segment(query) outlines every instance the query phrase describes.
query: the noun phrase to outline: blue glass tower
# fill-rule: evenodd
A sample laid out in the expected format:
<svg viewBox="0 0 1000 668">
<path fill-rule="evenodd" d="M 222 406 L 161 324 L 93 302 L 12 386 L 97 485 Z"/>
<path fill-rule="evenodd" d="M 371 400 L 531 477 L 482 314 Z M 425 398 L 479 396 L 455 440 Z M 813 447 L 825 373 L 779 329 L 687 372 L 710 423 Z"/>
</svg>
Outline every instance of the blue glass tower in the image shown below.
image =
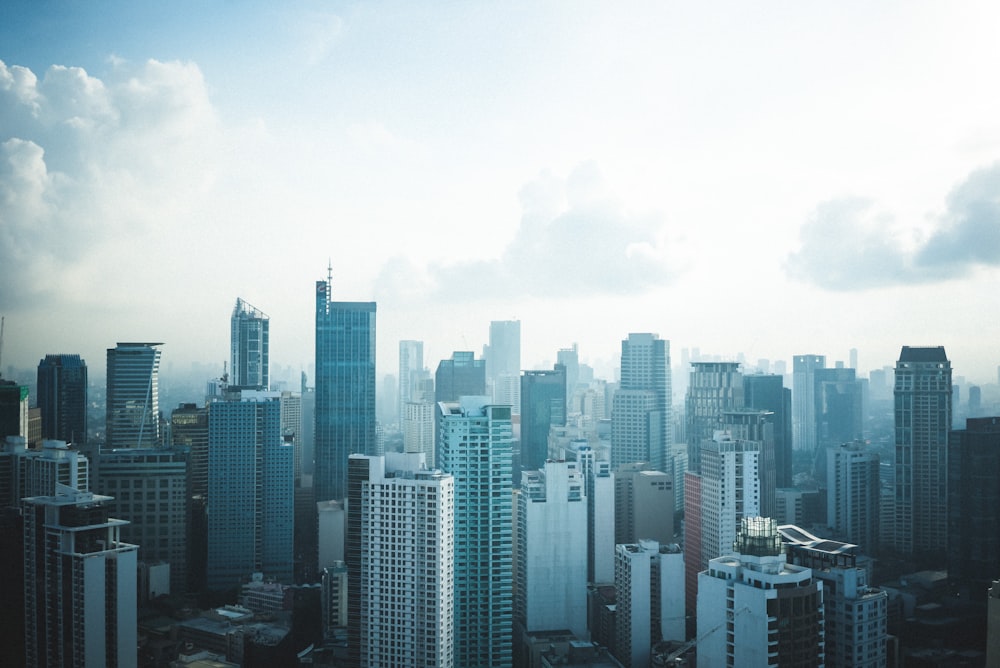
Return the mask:
<svg viewBox="0 0 1000 668">
<path fill-rule="evenodd" d="M 317 501 L 346 498 L 347 467 L 349 454 L 376 455 L 375 371 L 376 357 L 376 302 L 331 302 L 331 280 L 329 275 L 327 281 L 316 281 L 315 369 L 316 373 L 315 410 L 315 471 L 314 486 Z"/>
</svg>

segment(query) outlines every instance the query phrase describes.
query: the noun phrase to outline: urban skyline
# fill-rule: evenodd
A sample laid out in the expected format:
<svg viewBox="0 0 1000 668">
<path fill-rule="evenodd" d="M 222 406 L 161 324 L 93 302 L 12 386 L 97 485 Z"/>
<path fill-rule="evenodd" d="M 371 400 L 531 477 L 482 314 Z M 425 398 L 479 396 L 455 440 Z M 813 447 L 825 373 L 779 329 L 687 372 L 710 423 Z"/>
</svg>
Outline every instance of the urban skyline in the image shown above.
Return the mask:
<svg viewBox="0 0 1000 668">
<path fill-rule="evenodd" d="M 989 310 L 1000 254 L 997 194 L 1000 190 L 1000 95 L 983 85 L 999 62 L 987 26 L 997 25 L 998 7 L 921 5 L 753 8 L 732 2 L 716 10 L 649 3 L 623 8 L 595 3 L 549 6 L 353 5 L 211 6 L 183 2 L 157 8 L 113 1 L 100 11 L 73 3 L 37 4 L 6 2 L 0 29 L 0 188 L 18 195 L 0 203 L 4 243 L 0 245 L 0 313 L 7 318 L 3 364 L 27 369 L 41 353 L 77 352 L 101 375 L 100 351 L 118 340 L 161 340 L 174 366 L 227 360 L 226 342 L 191 334 L 224 326 L 234 295 L 241 295 L 271 316 L 272 360 L 307 370 L 312 358 L 308 298 L 301 290 L 330 261 L 338 298 L 380 303 L 379 374 L 395 369 L 396 340 L 423 340 L 430 361 L 484 340 L 490 319 L 521 320 L 524 368 L 551 368 L 555 351 L 578 342 L 583 360 L 609 375 L 621 331 L 658 332 L 678 350 L 694 347 L 730 358 L 742 351 L 751 360 L 811 351 L 839 360 L 848 346 L 862 347 L 861 370 L 892 361 L 900 344 L 947 346 L 953 364 L 976 382 L 994 379 L 998 323 Z M 240 238 L 240 265 L 281 271 L 233 272 L 224 255 Z M 73 322 L 74 341 L 52 323 L 54 313 Z M 169 281 L 150 278 L 151 266 L 169 271 Z"/>
</svg>

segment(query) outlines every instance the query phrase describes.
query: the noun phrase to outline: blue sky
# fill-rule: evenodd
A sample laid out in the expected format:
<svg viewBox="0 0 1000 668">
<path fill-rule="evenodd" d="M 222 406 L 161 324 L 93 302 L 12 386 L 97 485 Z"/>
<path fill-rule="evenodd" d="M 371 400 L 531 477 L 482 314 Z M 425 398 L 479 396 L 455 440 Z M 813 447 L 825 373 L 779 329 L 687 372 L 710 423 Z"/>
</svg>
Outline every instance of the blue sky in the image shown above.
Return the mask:
<svg viewBox="0 0 1000 668">
<path fill-rule="evenodd" d="M 557 349 L 578 341 L 582 358 L 608 374 L 629 331 L 655 331 L 674 345 L 728 357 L 784 359 L 806 351 L 846 360 L 848 348 L 859 347 L 862 371 L 893 363 L 901 345 L 946 345 L 958 375 L 995 383 L 1000 322 L 995 316 L 1000 258 L 1000 94 L 993 85 L 1000 52 L 993 34 L 1000 12 L 992 3 L 713 3 L 572 3 L 104 2 L 100 3 L 4 3 L 0 10 L 0 312 L 7 317 L 4 364 L 30 368 L 47 352 L 79 352 L 96 368 L 116 340 L 165 340 L 164 359 L 180 364 L 226 358 L 228 315 L 239 296 L 271 315 L 274 363 L 307 368 L 312 359 L 312 285 L 332 264 L 337 298 L 379 302 L 379 373 L 393 372 L 398 339 L 425 339 L 429 365 L 457 349 L 480 351 L 492 319 L 522 319 L 525 368 L 551 363 Z"/>
</svg>

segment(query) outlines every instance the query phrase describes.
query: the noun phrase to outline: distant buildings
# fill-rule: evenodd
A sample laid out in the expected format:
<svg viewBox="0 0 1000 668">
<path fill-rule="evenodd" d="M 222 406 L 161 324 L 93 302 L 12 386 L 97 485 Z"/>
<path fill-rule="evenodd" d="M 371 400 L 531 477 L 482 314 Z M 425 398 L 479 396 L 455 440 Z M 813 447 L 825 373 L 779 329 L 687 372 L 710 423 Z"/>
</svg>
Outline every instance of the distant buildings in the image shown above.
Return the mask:
<svg viewBox="0 0 1000 668">
<path fill-rule="evenodd" d="M 152 447 L 160 444 L 159 402 L 159 367 L 161 351 L 157 347 L 163 343 L 119 342 L 115 348 L 107 349 L 106 434 L 106 448 L 111 449 Z"/>
<path fill-rule="evenodd" d="M 636 462 L 649 462 L 655 470 L 665 470 L 672 443 L 672 411 L 669 342 L 651 333 L 630 333 L 628 339 L 621 341 L 621 384 L 613 399 L 611 459 L 612 467 L 617 470 L 621 465 Z"/>
<path fill-rule="evenodd" d="M 869 554 L 876 554 L 879 546 L 880 490 L 880 460 L 878 454 L 867 449 L 861 441 L 826 448 L 827 525 L 836 530 L 838 535 L 859 545 Z"/>
<path fill-rule="evenodd" d="M 824 665 L 824 636 L 823 583 L 816 578 L 810 568 L 787 563 L 775 521 L 769 518 L 747 517 L 742 520 L 734 552 L 710 560 L 707 569 L 699 574 L 697 624 L 698 664 L 712 666 L 753 666 L 812 667 Z"/>
<path fill-rule="evenodd" d="M 42 438 L 64 441 L 81 445 L 86 443 L 88 435 L 87 407 L 88 387 L 87 365 L 79 355 L 51 354 L 40 360 L 37 371 L 37 403 L 41 410 L 42 428 Z"/>
<path fill-rule="evenodd" d="M 457 402 L 439 403 L 439 466 L 455 478 L 455 666 L 511 665 L 512 660 L 513 559 L 512 548 L 512 424 L 510 407 L 490 405 L 484 396 L 463 397 Z"/>
<path fill-rule="evenodd" d="M 500 405 L 511 405 L 515 415 L 520 411 L 521 403 L 520 394 L 521 386 L 519 377 L 521 372 L 521 324 L 519 320 L 509 320 L 507 321 L 491 321 L 489 332 L 489 345 L 484 355 L 486 367 L 486 377 L 494 403 Z"/>
<path fill-rule="evenodd" d="M 418 382 L 424 374 L 423 347 L 423 342 L 414 340 L 401 340 L 399 344 L 398 361 L 398 413 L 397 417 L 398 423 L 402 425 L 405 419 L 407 403 L 416 400 L 422 401 L 424 397 L 414 397 Z"/>
<path fill-rule="evenodd" d="M 55 495 L 26 498 L 24 502 L 24 580 L 26 665 L 30 668 L 57 666 L 80 666 L 88 668 L 128 668 L 137 666 L 137 546 L 123 543 L 120 534 L 124 521 L 109 518 L 107 505 L 109 498 L 59 485 Z"/>
<path fill-rule="evenodd" d="M 895 504 L 896 513 L 895 549 L 905 555 L 923 554 L 943 564 L 947 546 L 947 505 L 943 502 L 948 496 L 948 433 L 951 429 L 952 387 L 951 366 L 943 347 L 923 348 L 904 346 L 896 365 L 894 398 L 895 402 Z"/>
<path fill-rule="evenodd" d="M 793 449 L 814 453 L 817 444 L 816 419 L 815 371 L 826 368 L 826 357 L 821 355 L 806 354 L 793 356 L 793 385 L 792 389 L 793 433 Z"/>
<path fill-rule="evenodd" d="M 331 302 L 331 278 L 316 282 L 316 338 L 315 357 L 316 379 L 315 402 L 315 498 L 319 501 L 346 498 L 347 461 L 350 454 L 373 454 L 376 447 L 375 384 L 376 340 L 376 304 L 372 302 Z"/>
<path fill-rule="evenodd" d="M 257 308 L 238 297 L 231 318 L 231 386 L 265 390 L 269 389 L 269 317 Z"/>
<path fill-rule="evenodd" d="M 744 375 L 743 404 L 748 409 L 766 410 L 773 413 L 774 439 L 775 481 L 776 488 L 792 487 L 792 390 L 783 386 L 783 377 L 779 375 L 757 375 Z"/>
</svg>

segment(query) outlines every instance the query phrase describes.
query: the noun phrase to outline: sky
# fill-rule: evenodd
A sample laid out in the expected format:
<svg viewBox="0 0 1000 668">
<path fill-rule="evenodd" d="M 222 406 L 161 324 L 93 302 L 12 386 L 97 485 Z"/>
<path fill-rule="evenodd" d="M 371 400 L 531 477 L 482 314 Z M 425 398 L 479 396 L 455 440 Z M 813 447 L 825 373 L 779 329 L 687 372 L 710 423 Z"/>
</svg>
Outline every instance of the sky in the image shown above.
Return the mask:
<svg viewBox="0 0 1000 668">
<path fill-rule="evenodd" d="M 1000 360 L 1000 41 L 1000 4 L 992 2 L 409 2 L 11 2 L 0 3 L 0 312 L 5 318 L 2 367 L 32 369 L 46 353 L 80 353 L 96 375 L 103 374 L 105 350 L 119 341 L 163 341 L 163 364 L 177 368 L 228 360 L 228 320 L 238 296 L 271 316 L 271 364 L 307 370 L 313 365 L 314 284 L 332 272 L 334 300 L 378 302 L 378 374 L 395 373 L 399 339 L 424 340 L 426 367 L 458 350 L 482 351 L 491 320 L 521 320 L 523 368 L 551 366 L 557 350 L 578 343 L 581 359 L 609 377 L 628 332 L 653 332 L 670 341 L 675 365 L 684 347 L 727 358 L 786 360 L 805 352 L 843 361 L 857 347 L 861 372 L 894 364 L 902 345 L 944 345 L 957 376 L 995 384 Z"/>
</svg>

